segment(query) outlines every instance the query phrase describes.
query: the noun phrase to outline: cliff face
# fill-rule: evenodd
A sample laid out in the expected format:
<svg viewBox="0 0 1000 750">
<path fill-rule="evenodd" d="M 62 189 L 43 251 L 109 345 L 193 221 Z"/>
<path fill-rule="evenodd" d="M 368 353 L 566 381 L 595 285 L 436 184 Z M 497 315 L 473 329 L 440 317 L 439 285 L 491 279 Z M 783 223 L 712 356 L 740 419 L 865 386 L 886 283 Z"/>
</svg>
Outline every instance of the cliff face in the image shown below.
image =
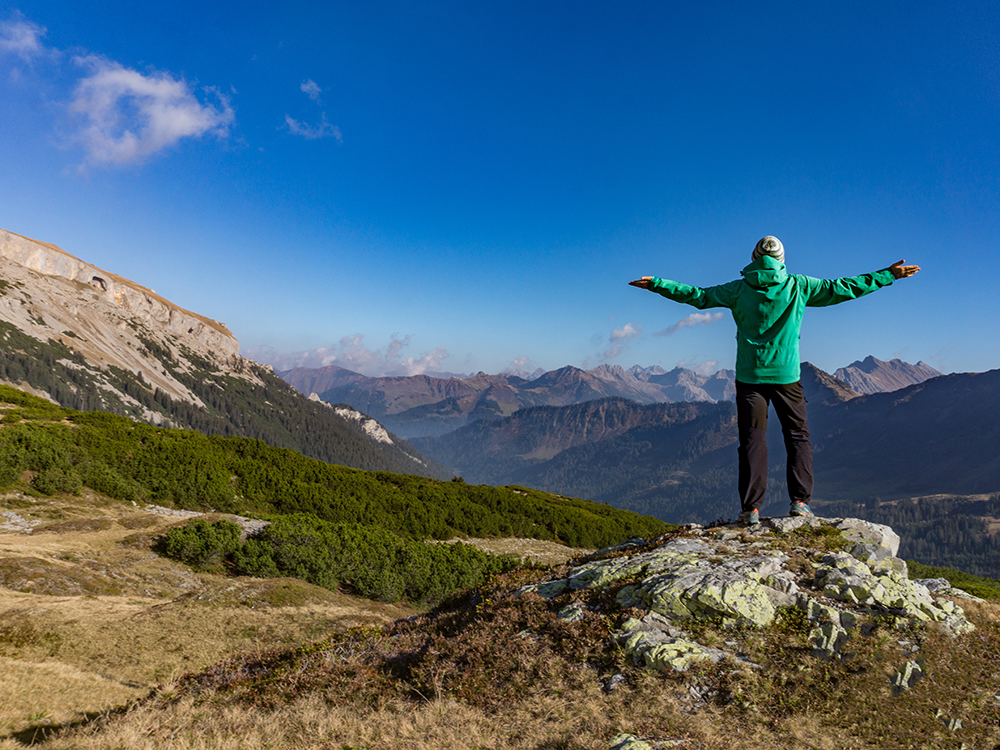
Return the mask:
<svg viewBox="0 0 1000 750">
<path fill-rule="evenodd" d="M 223 324 L 181 308 L 139 284 L 86 263 L 55 246 L 0 230 L 0 319 L 39 341 L 55 340 L 81 353 L 87 361 L 99 367 L 113 366 L 141 375 L 149 384 L 184 402 L 201 405 L 200 400 L 171 374 L 151 351 L 152 347 L 171 354 L 183 371 L 191 370 L 191 354 L 211 364 L 213 368 L 228 374 L 248 376 L 249 370 L 238 355 L 239 343 Z"/>
</svg>

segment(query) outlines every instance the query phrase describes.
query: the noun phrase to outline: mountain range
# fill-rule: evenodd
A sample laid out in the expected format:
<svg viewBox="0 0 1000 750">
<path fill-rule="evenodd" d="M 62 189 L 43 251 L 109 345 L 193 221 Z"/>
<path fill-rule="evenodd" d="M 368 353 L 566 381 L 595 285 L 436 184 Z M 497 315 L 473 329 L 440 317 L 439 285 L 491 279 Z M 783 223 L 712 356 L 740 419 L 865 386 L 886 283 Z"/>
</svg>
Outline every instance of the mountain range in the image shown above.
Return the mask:
<svg viewBox="0 0 1000 750">
<path fill-rule="evenodd" d="M 346 403 L 376 419 L 406 439 L 442 435 L 480 420 L 495 420 L 507 417 L 520 409 L 542 406 L 566 406 L 609 397 L 623 398 L 641 404 L 692 402 L 718 403 L 735 399 L 735 372 L 724 368 L 708 376 L 680 366 L 669 371 L 659 367 L 625 367 L 604 364 L 589 370 L 568 366 L 549 372 L 535 373 L 531 380 L 507 373 L 492 375 L 481 373 L 465 378 L 443 378 L 426 375 L 383 377 L 370 377 L 333 365 L 321 368 L 296 368 L 278 374 L 305 395 L 315 394 L 324 401 Z M 923 363 L 914 366 L 896 359 L 886 363 L 871 357 L 844 368 L 865 376 L 865 389 L 857 389 L 840 380 L 830 387 L 851 398 L 864 393 L 889 391 L 924 381 L 942 374 Z"/>
<path fill-rule="evenodd" d="M 337 409 L 301 395 L 266 367 L 238 355 L 239 343 L 225 325 L 177 306 L 146 287 L 92 265 L 55 246 L 0 230 L 0 381 L 31 392 L 60 405 L 81 410 L 105 410 L 166 427 L 191 428 L 210 435 L 237 435 L 261 439 L 273 446 L 289 448 L 321 460 L 357 468 L 410 473 L 445 478 L 446 470 L 394 435 L 374 427 L 370 418 L 347 406 Z"/>
</svg>

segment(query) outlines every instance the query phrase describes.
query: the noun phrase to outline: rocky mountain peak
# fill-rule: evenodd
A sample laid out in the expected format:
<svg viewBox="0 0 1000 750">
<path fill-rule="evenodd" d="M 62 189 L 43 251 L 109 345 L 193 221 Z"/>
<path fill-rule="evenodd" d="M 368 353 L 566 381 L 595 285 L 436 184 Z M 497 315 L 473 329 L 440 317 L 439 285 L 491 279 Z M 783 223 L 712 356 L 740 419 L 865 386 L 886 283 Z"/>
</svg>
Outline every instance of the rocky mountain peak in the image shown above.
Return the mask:
<svg viewBox="0 0 1000 750">
<path fill-rule="evenodd" d="M 0 381 L 74 409 L 109 411 L 158 425 L 194 429 L 204 433 L 251 437 L 329 462 L 345 464 L 357 468 L 444 476 L 444 469 L 427 460 L 356 408 L 333 409 L 310 401 L 275 376 L 272 369 L 239 356 L 239 343 L 224 324 L 180 307 L 139 284 L 85 262 L 55 246 L 0 229 Z M 317 382 L 361 376 L 335 368 L 317 375 Z"/>
<path fill-rule="evenodd" d="M 803 362 L 801 366 L 801 381 L 808 401 L 831 406 L 858 397 L 860 394 L 843 381 L 818 368 L 809 362 Z"/>
<path fill-rule="evenodd" d="M 943 375 L 939 371 L 923 362 L 913 365 L 898 359 L 883 361 L 869 355 L 864 360 L 855 362 L 834 372 L 834 376 L 858 392 L 865 395 L 899 390 Z"/>
</svg>

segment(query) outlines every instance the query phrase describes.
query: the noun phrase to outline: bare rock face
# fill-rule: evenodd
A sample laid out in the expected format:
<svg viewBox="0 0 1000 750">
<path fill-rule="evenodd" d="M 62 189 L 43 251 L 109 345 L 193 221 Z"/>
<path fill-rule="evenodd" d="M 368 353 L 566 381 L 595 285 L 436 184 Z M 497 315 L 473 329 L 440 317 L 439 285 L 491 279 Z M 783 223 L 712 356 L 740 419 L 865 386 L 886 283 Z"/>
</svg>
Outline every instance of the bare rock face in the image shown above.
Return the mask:
<svg viewBox="0 0 1000 750">
<path fill-rule="evenodd" d="M 83 354 L 87 362 L 100 367 L 114 366 L 141 375 L 150 385 L 179 400 L 201 406 L 201 402 L 167 370 L 150 349 L 168 352 L 182 372 L 192 370 L 191 359 L 200 358 L 215 370 L 252 379 L 239 354 L 239 343 L 223 324 L 181 308 L 140 285 L 78 259 L 55 246 L 0 230 L 0 319 L 39 341 L 56 340 Z"/>
</svg>

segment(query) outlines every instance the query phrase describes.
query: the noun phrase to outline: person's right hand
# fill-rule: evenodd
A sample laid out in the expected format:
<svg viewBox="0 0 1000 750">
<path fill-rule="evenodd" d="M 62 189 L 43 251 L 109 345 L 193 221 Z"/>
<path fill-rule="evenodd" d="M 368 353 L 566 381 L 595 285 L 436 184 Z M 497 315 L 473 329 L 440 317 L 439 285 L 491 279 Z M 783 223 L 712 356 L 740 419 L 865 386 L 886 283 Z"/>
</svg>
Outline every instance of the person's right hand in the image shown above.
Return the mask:
<svg viewBox="0 0 1000 750">
<path fill-rule="evenodd" d="M 653 277 L 651 276 L 644 276 L 639 279 L 628 282 L 630 285 L 638 288 L 647 289 L 649 288 L 649 284 Z"/>
<path fill-rule="evenodd" d="M 910 277 L 920 271 L 920 267 L 916 265 L 903 266 L 904 260 L 900 260 L 889 267 L 895 279 Z"/>
</svg>

